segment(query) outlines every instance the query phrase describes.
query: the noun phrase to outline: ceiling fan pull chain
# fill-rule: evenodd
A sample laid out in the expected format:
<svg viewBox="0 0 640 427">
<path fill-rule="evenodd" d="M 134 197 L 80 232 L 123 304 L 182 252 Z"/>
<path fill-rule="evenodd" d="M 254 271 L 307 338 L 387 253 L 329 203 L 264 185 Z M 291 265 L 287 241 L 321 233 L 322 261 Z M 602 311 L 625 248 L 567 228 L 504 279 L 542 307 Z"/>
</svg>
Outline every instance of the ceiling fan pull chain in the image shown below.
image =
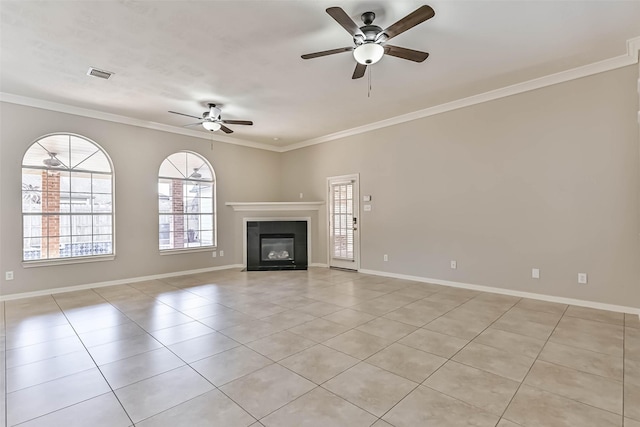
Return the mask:
<svg viewBox="0 0 640 427">
<path fill-rule="evenodd" d="M 371 94 L 372 85 L 371 83 L 371 79 L 372 67 L 367 67 L 368 69 L 368 98 L 370 98 Z"/>
</svg>

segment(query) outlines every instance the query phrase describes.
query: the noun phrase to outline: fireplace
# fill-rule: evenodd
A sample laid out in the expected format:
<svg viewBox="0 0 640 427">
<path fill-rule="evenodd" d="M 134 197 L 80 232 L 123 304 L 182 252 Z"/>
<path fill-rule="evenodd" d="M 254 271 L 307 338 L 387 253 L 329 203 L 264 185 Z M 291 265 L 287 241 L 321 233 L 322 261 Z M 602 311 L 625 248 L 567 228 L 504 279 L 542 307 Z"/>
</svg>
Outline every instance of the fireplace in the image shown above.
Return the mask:
<svg viewBox="0 0 640 427">
<path fill-rule="evenodd" d="M 307 230 L 307 221 L 281 221 L 247 221 L 247 271 L 277 270 L 306 270 L 308 265 Z"/>
<path fill-rule="evenodd" d="M 260 234 L 261 262 L 271 262 L 273 261 L 282 262 L 294 261 L 295 235 L 291 234 Z"/>
</svg>

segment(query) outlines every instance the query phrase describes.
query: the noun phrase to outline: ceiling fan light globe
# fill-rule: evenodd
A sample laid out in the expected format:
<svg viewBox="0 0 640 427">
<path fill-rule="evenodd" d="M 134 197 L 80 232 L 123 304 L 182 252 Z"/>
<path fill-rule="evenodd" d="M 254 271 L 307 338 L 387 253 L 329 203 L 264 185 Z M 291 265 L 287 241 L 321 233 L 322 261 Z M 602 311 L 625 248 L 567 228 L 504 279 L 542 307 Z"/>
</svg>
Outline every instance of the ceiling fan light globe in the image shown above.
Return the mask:
<svg viewBox="0 0 640 427">
<path fill-rule="evenodd" d="M 372 42 L 368 42 L 370 43 L 365 43 L 357 47 L 353 50 L 353 55 L 356 61 L 361 64 L 366 65 L 371 65 L 376 63 L 383 57 L 384 53 L 384 48 L 380 44 Z"/>
<path fill-rule="evenodd" d="M 213 132 L 218 130 L 221 129 L 221 124 L 216 122 L 206 121 L 202 123 L 202 126 L 206 129 Z"/>
</svg>

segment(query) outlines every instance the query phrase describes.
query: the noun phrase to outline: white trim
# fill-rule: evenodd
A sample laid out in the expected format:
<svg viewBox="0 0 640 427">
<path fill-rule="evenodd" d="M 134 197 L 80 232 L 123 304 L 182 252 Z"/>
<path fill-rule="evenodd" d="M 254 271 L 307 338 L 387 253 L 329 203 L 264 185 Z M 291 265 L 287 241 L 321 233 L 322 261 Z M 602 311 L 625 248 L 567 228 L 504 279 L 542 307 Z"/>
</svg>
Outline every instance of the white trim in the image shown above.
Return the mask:
<svg viewBox="0 0 640 427">
<path fill-rule="evenodd" d="M 575 68 L 519 83 L 424 109 L 350 129 L 345 130 L 300 142 L 283 147 L 279 152 L 286 152 L 343 138 L 419 119 L 482 103 L 526 92 L 612 70 L 635 64 L 639 61 L 638 55 L 640 50 L 640 36 L 627 40 L 627 54 L 607 59 Z"/>
<path fill-rule="evenodd" d="M 324 263 L 311 263 L 310 262 L 309 267 L 328 268 L 329 268 L 329 265 Z"/>
<path fill-rule="evenodd" d="M 61 265 L 76 264 L 96 262 L 111 261 L 115 260 L 116 256 L 115 254 L 111 254 L 107 255 L 103 255 L 61 258 L 38 260 L 34 260 L 22 261 L 23 268 L 31 268 L 52 266 Z"/>
<path fill-rule="evenodd" d="M 353 193 L 354 199 L 354 212 L 358 220 L 357 229 L 354 238 L 354 270 L 359 272 L 361 263 L 360 252 L 360 241 L 362 222 L 360 205 L 359 171 L 358 173 L 334 176 L 326 178 L 326 185 L 327 207 L 326 211 L 327 217 L 327 235 L 326 233 L 327 258 L 328 266 L 331 267 L 332 256 L 331 233 L 331 228 L 330 223 L 332 215 L 331 208 L 333 201 L 331 193 L 331 187 L 332 183 L 349 182 L 355 182 Z M 334 267 L 350 269 L 348 267 L 336 266 Z"/>
<path fill-rule="evenodd" d="M 12 94 L 4 92 L 0 92 L 0 101 L 3 102 L 26 106 L 91 118 L 112 122 L 140 127 L 155 130 L 203 139 L 209 142 L 214 141 L 271 151 L 280 152 L 280 148 L 265 144 L 230 137 L 219 134 L 209 133 L 153 122 L 128 117 L 79 107 Z"/>
<path fill-rule="evenodd" d="M 234 264 L 230 265 L 198 269 L 182 271 L 146 276 L 102 282 L 64 287 L 44 290 L 5 295 L 0 296 L 0 301 L 4 301 L 48 295 L 96 288 L 133 283 L 151 280 L 157 280 L 172 277 L 222 270 L 237 268 L 242 268 L 242 265 Z"/>
<path fill-rule="evenodd" d="M 319 211 L 321 206 L 326 202 L 321 201 L 316 202 L 226 202 L 225 205 L 232 207 L 236 211 L 311 211 L 309 210 Z"/>
<path fill-rule="evenodd" d="M 499 288 L 481 285 L 415 276 L 387 272 L 363 269 L 358 272 L 364 274 L 408 280 L 452 287 L 506 295 L 572 305 L 625 313 L 640 315 L 640 308 L 636 308 L 623 306 L 564 297 L 553 296 L 549 295 Z"/>
<path fill-rule="evenodd" d="M 109 121 L 199 138 L 209 141 L 213 140 L 226 143 L 281 153 L 315 145 L 430 116 L 502 98 L 616 69 L 635 64 L 639 62 L 640 44 L 640 36 L 626 40 L 626 54 L 516 84 L 435 106 L 354 128 L 341 131 L 281 147 L 235 138 L 176 127 L 78 107 L 8 93 L 0 92 L 0 101 Z"/>
<path fill-rule="evenodd" d="M 159 250 L 159 256 L 175 255 L 201 252 L 216 251 L 217 247 L 215 246 L 208 246 L 204 247 L 190 247 L 178 249 L 171 249 Z"/>
<path fill-rule="evenodd" d="M 243 218 L 243 227 L 242 231 L 243 235 L 243 268 L 247 268 L 247 222 L 252 221 L 306 221 L 307 225 L 307 246 L 308 266 L 310 266 L 312 257 L 311 232 L 311 217 L 265 217 L 263 218 Z"/>
</svg>

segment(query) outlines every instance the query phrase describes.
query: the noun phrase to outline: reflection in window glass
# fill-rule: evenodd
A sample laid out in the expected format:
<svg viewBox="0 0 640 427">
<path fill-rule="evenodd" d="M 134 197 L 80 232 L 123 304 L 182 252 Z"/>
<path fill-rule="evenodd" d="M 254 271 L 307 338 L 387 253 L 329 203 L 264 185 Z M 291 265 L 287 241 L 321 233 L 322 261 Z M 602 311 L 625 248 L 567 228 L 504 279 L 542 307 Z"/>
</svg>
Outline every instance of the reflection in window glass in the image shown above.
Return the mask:
<svg viewBox="0 0 640 427">
<path fill-rule="evenodd" d="M 65 134 L 55 134 L 39 139 L 28 149 L 23 158 L 22 171 L 23 261 L 29 261 L 107 255 L 113 254 L 113 177 L 111 164 L 106 154 L 97 144 L 80 136 Z"/>
<path fill-rule="evenodd" d="M 159 228 L 159 250 L 176 250 L 203 247 L 212 247 L 216 244 L 215 221 L 215 177 L 213 169 L 203 157 L 195 153 L 183 151 L 168 156 L 160 166 L 158 184 Z"/>
</svg>

